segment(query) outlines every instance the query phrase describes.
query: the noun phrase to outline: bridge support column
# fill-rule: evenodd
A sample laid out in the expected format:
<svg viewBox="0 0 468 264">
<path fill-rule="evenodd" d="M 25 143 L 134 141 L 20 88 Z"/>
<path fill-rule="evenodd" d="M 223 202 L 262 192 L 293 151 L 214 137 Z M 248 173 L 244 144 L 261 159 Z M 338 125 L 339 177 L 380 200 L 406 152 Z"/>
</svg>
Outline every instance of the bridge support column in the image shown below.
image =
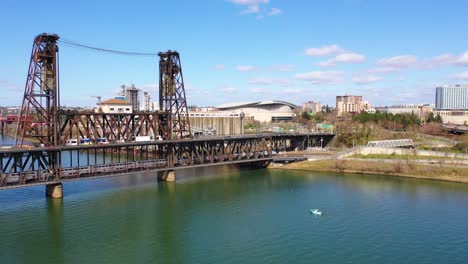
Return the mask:
<svg viewBox="0 0 468 264">
<path fill-rule="evenodd" d="M 63 184 L 61 183 L 52 183 L 54 184 L 50 184 L 46 185 L 46 195 L 47 197 L 58 198 L 62 198 L 63 196 Z"/>
<path fill-rule="evenodd" d="M 168 171 L 162 171 L 158 172 L 158 180 L 162 181 L 171 182 L 175 182 L 176 178 L 176 174 L 175 171 L 171 170 L 166 170 Z"/>
</svg>

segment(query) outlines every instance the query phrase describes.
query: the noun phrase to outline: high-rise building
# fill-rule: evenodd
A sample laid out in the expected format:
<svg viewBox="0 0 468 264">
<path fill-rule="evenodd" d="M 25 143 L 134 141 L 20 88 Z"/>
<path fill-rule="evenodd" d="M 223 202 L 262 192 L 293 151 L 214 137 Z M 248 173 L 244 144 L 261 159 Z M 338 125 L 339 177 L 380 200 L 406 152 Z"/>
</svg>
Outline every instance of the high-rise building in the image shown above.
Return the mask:
<svg viewBox="0 0 468 264">
<path fill-rule="evenodd" d="M 320 102 L 309 101 L 307 102 L 302 104 L 302 110 L 305 111 L 310 111 L 314 113 L 320 112 L 322 111 L 322 107 L 320 103 Z"/>
<path fill-rule="evenodd" d="M 435 102 L 437 110 L 468 110 L 468 85 L 449 85 L 443 86 L 436 87 L 436 95 Z"/>
<path fill-rule="evenodd" d="M 140 94 L 140 90 L 138 89 L 132 84 L 131 88 L 124 85 L 121 86 L 122 90 L 122 94 L 121 95 L 125 96 L 126 99 L 132 106 L 133 111 L 139 111 L 140 109 L 140 102 L 139 98 Z"/>
<path fill-rule="evenodd" d="M 336 96 L 336 102 L 337 116 L 342 116 L 344 112 L 345 113 L 359 113 L 363 111 L 371 109 L 369 102 L 365 101 L 362 100 L 362 96 L 346 95 L 342 96 Z"/>
</svg>

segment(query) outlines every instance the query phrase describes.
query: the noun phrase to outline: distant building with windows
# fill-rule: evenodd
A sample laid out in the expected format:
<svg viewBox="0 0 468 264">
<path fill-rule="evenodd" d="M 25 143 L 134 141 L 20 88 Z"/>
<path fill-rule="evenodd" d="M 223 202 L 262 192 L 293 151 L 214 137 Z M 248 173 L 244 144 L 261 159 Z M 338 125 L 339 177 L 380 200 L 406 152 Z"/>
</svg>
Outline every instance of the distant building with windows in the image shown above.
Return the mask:
<svg viewBox="0 0 468 264">
<path fill-rule="evenodd" d="M 371 110 L 371 106 L 368 101 L 363 101 L 363 96 L 345 95 L 343 96 L 336 96 L 336 102 L 337 116 L 341 116 L 345 113 L 359 113 L 362 111 Z"/>
<path fill-rule="evenodd" d="M 320 103 L 321 102 L 309 101 L 307 102 L 302 104 L 302 111 L 307 111 L 315 113 L 320 112 L 322 111 L 322 107 Z"/>
<path fill-rule="evenodd" d="M 442 117 L 443 123 L 462 124 L 468 124 L 468 85 L 466 84 L 462 85 L 458 84 L 456 85 L 448 85 L 436 87 L 435 105 L 436 111 L 434 112 Z"/>
<path fill-rule="evenodd" d="M 102 113 L 111 114 L 129 114 L 133 112 L 133 108 L 131 104 L 127 101 L 118 99 L 110 99 L 105 101 L 101 102 L 100 106 Z M 100 111 L 98 110 L 97 110 L 95 111 Z"/>
<path fill-rule="evenodd" d="M 399 114 L 406 113 L 417 115 L 420 119 L 425 119 L 433 110 L 434 105 L 424 104 L 405 104 L 401 105 L 396 105 L 381 107 L 376 107 L 376 110 L 383 113 Z"/>
<path fill-rule="evenodd" d="M 452 85 L 442 86 L 436 87 L 436 91 L 435 106 L 438 111 L 447 110 L 468 110 L 468 85 Z"/>
</svg>

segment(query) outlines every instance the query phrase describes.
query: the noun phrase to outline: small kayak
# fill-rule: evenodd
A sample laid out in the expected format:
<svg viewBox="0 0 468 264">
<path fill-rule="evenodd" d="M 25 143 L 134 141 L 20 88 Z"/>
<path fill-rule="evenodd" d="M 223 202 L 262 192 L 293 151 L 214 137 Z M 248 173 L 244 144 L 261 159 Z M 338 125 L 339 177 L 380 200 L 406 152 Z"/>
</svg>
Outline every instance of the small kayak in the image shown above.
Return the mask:
<svg viewBox="0 0 468 264">
<path fill-rule="evenodd" d="M 317 215 L 321 215 L 320 216 L 322 215 L 322 211 L 321 211 L 317 209 L 310 209 L 310 211 L 309 209 L 310 213 Z"/>
</svg>

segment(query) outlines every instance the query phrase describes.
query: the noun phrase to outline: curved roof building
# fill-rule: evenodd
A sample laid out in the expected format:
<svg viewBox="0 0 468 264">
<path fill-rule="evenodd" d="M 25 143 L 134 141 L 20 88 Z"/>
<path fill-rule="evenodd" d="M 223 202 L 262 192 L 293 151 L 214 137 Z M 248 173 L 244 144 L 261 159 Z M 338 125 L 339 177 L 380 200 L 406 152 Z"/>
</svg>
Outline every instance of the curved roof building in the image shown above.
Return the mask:
<svg viewBox="0 0 468 264">
<path fill-rule="evenodd" d="M 283 101 L 275 100 L 268 101 L 254 101 L 250 102 L 228 103 L 220 105 L 216 108 L 220 111 L 233 112 L 239 113 L 242 112 L 247 116 L 251 116 L 256 120 L 262 122 L 270 122 L 291 121 L 295 116 L 293 110 L 298 107 L 291 103 Z"/>
</svg>

